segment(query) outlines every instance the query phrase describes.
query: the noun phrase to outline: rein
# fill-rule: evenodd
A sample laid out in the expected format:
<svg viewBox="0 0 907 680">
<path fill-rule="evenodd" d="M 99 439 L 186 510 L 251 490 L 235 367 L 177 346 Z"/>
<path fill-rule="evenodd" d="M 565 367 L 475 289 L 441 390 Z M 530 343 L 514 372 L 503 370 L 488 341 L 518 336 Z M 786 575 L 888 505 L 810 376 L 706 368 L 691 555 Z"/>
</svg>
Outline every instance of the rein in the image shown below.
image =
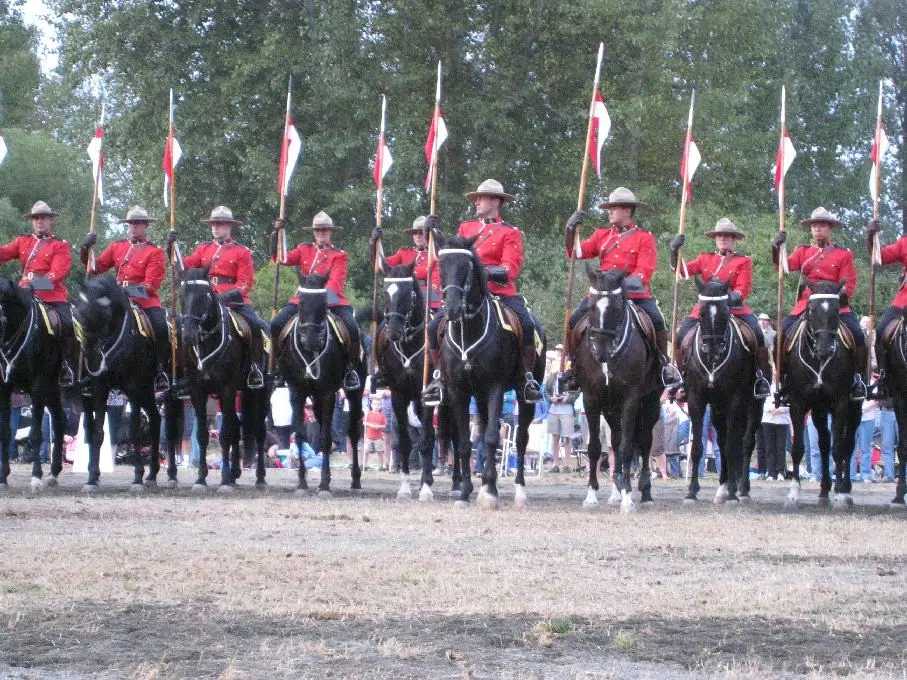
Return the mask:
<svg viewBox="0 0 907 680">
<path fill-rule="evenodd" d="M 816 386 L 820 388 L 823 384 L 822 374 L 837 353 L 837 329 L 822 329 L 814 330 L 810 328 L 807 315 L 805 333 L 800 334 L 797 341 L 798 359 L 816 377 Z M 807 340 L 812 340 L 812 346 L 808 347 L 810 358 L 818 360 L 815 354 L 815 338 L 822 335 L 832 335 L 831 351 L 827 359 L 819 363 L 818 371 L 808 362 L 803 352 L 803 335 L 809 336 Z M 840 300 L 840 295 L 829 293 L 814 293 L 809 296 L 810 301 L 818 299 L 827 299 Z"/>
<path fill-rule="evenodd" d="M 331 332 L 326 318 L 319 322 L 305 322 L 297 321 L 293 331 L 293 345 L 295 353 L 306 369 L 306 377 L 318 381 L 321 375 L 321 360 L 328 351 L 331 345 Z M 305 352 L 300 336 L 300 329 L 314 327 L 318 329 L 324 329 L 325 335 L 325 342 L 319 353 L 310 361 L 306 359 Z M 316 289 L 299 287 L 296 293 L 300 295 L 313 294 L 326 295 L 328 289 L 324 288 Z"/>
<path fill-rule="evenodd" d="M 102 347 L 97 351 L 100 355 L 100 360 L 97 370 L 92 370 L 88 364 L 87 357 L 85 363 L 86 369 L 91 376 L 96 378 L 107 372 L 108 368 L 108 360 L 115 352 L 119 346 L 125 334 L 131 314 L 131 310 L 127 307 L 124 311 L 123 316 L 123 321 L 119 333 L 114 341 L 106 350 Z"/>
<path fill-rule="evenodd" d="M 404 344 L 414 341 L 423 335 L 425 321 L 417 325 L 410 324 L 414 314 L 418 307 L 414 286 L 410 290 L 410 299 L 411 303 L 409 311 L 405 314 L 395 311 L 385 311 L 384 318 L 401 318 L 403 326 Z M 408 356 L 404 352 L 399 341 L 390 343 L 393 349 L 401 361 L 405 369 L 410 367 L 413 360 L 424 352 L 425 348 L 424 341 L 418 345 L 416 351 Z M 413 278 L 407 277 L 395 278 L 391 277 L 383 279 L 385 283 L 395 284 L 400 283 L 414 284 Z"/>
<path fill-rule="evenodd" d="M 227 313 L 222 303 L 209 292 L 206 296 L 210 302 L 201 316 L 183 314 L 184 317 L 198 322 L 199 326 L 198 341 L 192 347 L 197 359 L 197 366 L 199 371 L 204 371 L 207 363 L 223 351 L 229 343 L 231 339 L 227 323 Z M 220 339 L 215 349 L 203 357 L 200 352 L 202 343 L 219 331 Z M 215 320 L 215 326 L 207 330 L 204 324 L 206 320 L 210 319 L 209 309 L 213 305 L 219 312 L 219 323 Z M 193 280 L 186 281 L 181 285 L 204 285 L 210 290 L 210 283 L 206 280 Z"/>
</svg>

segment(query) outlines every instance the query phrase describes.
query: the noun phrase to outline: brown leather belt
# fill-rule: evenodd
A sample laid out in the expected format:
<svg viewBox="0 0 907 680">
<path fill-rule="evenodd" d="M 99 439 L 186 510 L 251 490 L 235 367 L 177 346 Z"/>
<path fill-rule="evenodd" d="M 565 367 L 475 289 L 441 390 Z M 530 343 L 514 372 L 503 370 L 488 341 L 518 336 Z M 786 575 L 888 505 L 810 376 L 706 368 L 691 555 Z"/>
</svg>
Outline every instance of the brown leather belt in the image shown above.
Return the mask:
<svg viewBox="0 0 907 680">
<path fill-rule="evenodd" d="M 218 276 L 214 276 L 210 278 L 210 282 L 215 285 L 226 284 L 232 284 L 236 283 L 236 277 Z"/>
</svg>

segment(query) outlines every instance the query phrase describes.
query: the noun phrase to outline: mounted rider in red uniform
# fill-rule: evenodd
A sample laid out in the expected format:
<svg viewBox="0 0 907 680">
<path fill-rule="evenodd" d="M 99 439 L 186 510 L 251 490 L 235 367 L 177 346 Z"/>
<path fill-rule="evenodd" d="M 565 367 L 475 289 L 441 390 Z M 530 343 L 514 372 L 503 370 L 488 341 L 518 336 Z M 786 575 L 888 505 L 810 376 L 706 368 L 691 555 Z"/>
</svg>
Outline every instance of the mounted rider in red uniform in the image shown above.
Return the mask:
<svg viewBox="0 0 907 680">
<path fill-rule="evenodd" d="M 252 337 L 251 360 L 247 383 L 248 389 L 260 389 L 264 387 L 264 371 L 266 367 L 266 358 L 264 354 L 264 339 L 269 329 L 268 324 L 259 316 L 250 303 L 248 295 L 254 285 L 254 265 L 251 251 L 233 240 L 231 234 L 233 226 L 241 223 L 234 218 L 232 211 L 227 206 L 218 206 L 213 209 L 209 218 L 200 221 L 211 226 L 212 241 L 200 243 L 190 255 L 176 262 L 176 272 L 181 275 L 187 269 L 208 268 L 208 280 L 221 301 L 244 318 L 253 330 Z M 178 234 L 172 230 L 167 234 L 167 249 L 168 259 Z M 258 329 L 262 335 L 255 334 L 254 329 Z"/>
<path fill-rule="evenodd" d="M 778 342 L 784 342 L 783 338 L 799 319 L 805 310 L 812 291 L 807 286 L 810 279 L 845 284 L 841 297 L 839 318 L 850 330 L 854 340 L 856 367 L 866 367 L 869 349 L 857 316 L 848 305 L 857 285 L 857 273 L 852 252 L 848 249 L 834 244 L 830 240 L 832 229 L 842 223 L 822 206 L 812 211 L 811 218 L 801 221 L 801 226 L 811 229 L 812 241 L 811 245 L 798 245 L 788 258 L 789 270 L 801 272 L 801 281 L 798 291 L 798 299 L 791 313 L 783 318 L 781 333 Z M 860 369 L 855 375 L 849 398 L 855 401 L 866 399 L 867 389 Z M 781 245 L 786 242 L 786 231 L 779 231 L 772 242 L 772 261 L 778 266 Z M 779 384 L 784 392 L 783 377 L 781 373 Z"/>
<path fill-rule="evenodd" d="M 33 289 L 34 296 L 54 309 L 59 317 L 64 348 L 64 357 L 60 380 L 61 385 L 68 386 L 74 383 L 73 367 L 77 363 L 78 349 L 73 330 L 72 315 L 65 280 L 71 269 L 71 255 L 68 243 L 53 234 L 55 212 L 43 201 L 37 201 L 24 217 L 30 220 L 33 234 L 19 236 L 11 242 L 0 246 L 0 264 L 18 258 L 22 269 L 19 286 Z"/>
<path fill-rule="evenodd" d="M 633 192 L 624 187 L 618 187 L 609 195 L 608 200 L 598 207 L 608 211 L 609 226 L 596 229 L 589 238 L 581 242 L 579 254 L 574 252 L 576 228 L 585 216 L 585 211 L 576 210 L 567 221 L 565 232 L 565 250 L 567 258 L 589 259 L 598 258 L 600 271 L 607 271 L 624 269 L 627 273 L 623 281 L 625 296 L 649 315 L 655 330 L 655 340 L 662 364 L 662 381 L 666 387 L 675 387 L 680 384 L 680 374 L 667 358 L 668 334 L 664 318 L 650 288 L 650 281 L 657 264 L 657 252 L 654 238 L 650 232 L 637 225 L 633 220 L 637 208 L 647 206 L 636 198 Z M 589 303 L 586 295 L 574 311 L 569 322 L 571 329 L 587 313 Z M 572 388 L 576 385 L 572 370 L 564 374 L 564 383 Z"/>
<path fill-rule="evenodd" d="M 684 278 L 699 275 L 704 283 L 716 279 L 728 283 L 728 303 L 731 313 L 746 324 L 753 330 L 757 344 L 755 356 L 757 364 L 754 396 L 762 400 L 771 396 L 769 380 L 771 373 L 768 351 L 763 333 L 755 316 L 746 302 L 752 287 L 752 258 L 735 251 L 734 247 L 736 240 L 743 240 L 746 236 L 727 218 L 721 218 L 713 230 L 705 232 L 706 237 L 715 238 L 716 252 L 701 252 L 694 260 L 682 263 L 681 269 L 684 273 Z M 678 330 L 674 356 L 679 357 L 681 341 L 688 331 L 699 321 L 699 304 L 696 303 L 687 318 L 682 321 Z M 679 234 L 672 239 L 670 246 L 671 255 L 670 262 L 672 271 L 676 270 L 679 251 L 685 243 L 685 235 Z"/>
<path fill-rule="evenodd" d="M 128 238 L 112 242 L 95 260 L 94 268 L 87 273 L 91 275 L 100 274 L 114 268 L 117 281 L 131 300 L 143 310 L 152 326 L 159 370 L 154 387 L 156 391 L 165 390 L 170 385 L 167 371 L 170 355 L 170 340 L 165 313 L 158 294 L 158 290 L 166 275 L 166 264 L 164 250 L 147 240 L 147 226 L 154 221 L 143 207 L 136 206 L 129 209 L 122 223 L 128 224 Z M 87 268 L 89 261 L 89 250 L 96 244 L 97 234 L 91 231 L 83 238 L 80 254 L 81 261 Z"/>
<path fill-rule="evenodd" d="M 404 234 L 411 234 L 413 241 L 413 247 L 401 247 L 394 253 L 385 257 L 386 263 L 391 266 L 407 266 L 415 263 L 413 274 L 420 284 L 423 295 L 428 295 L 427 278 L 427 241 L 425 233 L 426 216 L 419 216 L 413 222 L 411 228 L 404 230 Z M 440 293 L 440 271 L 439 267 L 433 267 L 431 293 L 431 309 L 436 312 L 441 307 L 442 301 Z M 369 245 L 369 261 L 374 263 L 377 242 L 383 235 L 383 227 L 375 227 L 372 232 Z"/>
<path fill-rule="evenodd" d="M 314 242 L 300 244 L 285 254 L 282 261 L 277 261 L 277 245 L 282 231 L 286 226 L 285 220 L 275 220 L 270 245 L 270 257 L 276 264 L 296 267 L 300 278 L 313 274 L 328 277 L 325 286 L 327 290 L 327 304 L 330 312 L 342 320 L 348 331 L 350 343 L 343 385 L 343 390 L 354 391 L 362 388 L 357 368 L 361 351 L 359 328 L 350 305 L 344 293 L 345 282 L 347 277 L 348 257 L 347 253 L 332 243 L 332 234 L 339 226 L 334 224 L 330 216 L 322 210 L 313 219 L 312 225 L 303 229 L 313 230 Z M 299 295 L 296 295 L 280 310 L 271 322 L 272 337 L 276 340 L 284 326 L 298 313 Z"/>
<path fill-rule="evenodd" d="M 516 285 L 524 261 L 523 238 L 522 233 L 518 228 L 503 221 L 499 213 L 503 204 L 514 200 L 514 196 L 505 192 L 500 182 L 489 178 L 481 183 L 476 191 L 465 194 L 467 199 L 474 202 L 477 219 L 460 223 L 457 236 L 468 238 L 478 237 L 472 246 L 488 275 L 488 290 L 517 315 L 522 329 L 522 346 L 520 380 L 518 387 L 527 403 L 534 403 L 541 399 L 541 388 L 532 373 L 536 357 L 535 340 L 535 324 L 522 296 L 518 294 Z M 437 314 L 429 324 L 430 355 L 434 366 L 440 365 L 440 348 L 437 331 L 441 321 L 441 314 Z M 423 403 L 437 403 L 441 397 L 439 380 L 432 380 L 423 392 Z M 428 217 L 426 223 L 426 239 L 428 231 L 437 228 L 437 219 L 434 215 Z"/>
</svg>

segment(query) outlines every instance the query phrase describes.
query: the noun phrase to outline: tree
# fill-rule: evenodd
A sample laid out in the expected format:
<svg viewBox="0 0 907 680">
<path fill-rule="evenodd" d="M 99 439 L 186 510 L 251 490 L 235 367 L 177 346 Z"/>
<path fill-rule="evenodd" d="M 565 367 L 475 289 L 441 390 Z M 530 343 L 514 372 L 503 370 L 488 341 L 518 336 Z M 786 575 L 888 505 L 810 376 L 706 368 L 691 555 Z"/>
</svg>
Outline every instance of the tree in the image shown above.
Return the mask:
<svg viewBox="0 0 907 680">
<path fill-rule="evenodd" d="M 12 127 L 25 125 L 30 122 L 34 111 L 34 100 L 38 89 L 40 77 L 39 65 L 35 50 L 36 40 L 34 30 L 25 26 L 19 12 L 6 1 L 0 0 L 0 125 Z"/>
</svg>

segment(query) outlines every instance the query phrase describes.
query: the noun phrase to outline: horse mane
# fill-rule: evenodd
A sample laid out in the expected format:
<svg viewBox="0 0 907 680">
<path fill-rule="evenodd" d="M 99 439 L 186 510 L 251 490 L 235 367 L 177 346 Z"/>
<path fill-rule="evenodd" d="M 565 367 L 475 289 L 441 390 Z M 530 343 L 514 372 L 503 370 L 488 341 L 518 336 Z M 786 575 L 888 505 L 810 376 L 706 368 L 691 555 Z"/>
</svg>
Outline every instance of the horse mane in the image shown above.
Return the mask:
<svg viewBox="0 0 907 680">
<path fill-rule="evenodd" d="M 300 283 L 300 287 L 304 288 L 315 289 L 324 288 L 329 277 L 328 275 L 311 274 L 304 276 L 300 275 L 299 279 Z"/>
<path fill-rule="evenodd" d="M 622 269 L 615 269 L 606 271 L 598 271 L 595 275 L 595 283 L 599 290 L 604 290 L 609 291 L 621 287 L 623 279 L 626 275 L 626 271 Z"/>
<path fill-rule="evenodd" d="M 703 283 L 699 289 L 699 294 L 710 297 L 718 297 L 727 293 L 729 289 L 729 281 L 722 281 L 713 277 L 713 278 Z"/>
<path fill-rule="evenodd" d="M 126 308 L 128 299 L 125 292 L 112 275 L 105 275 L 88 279 L 85 285 L 86 290 L 90 290 L 95 297 L 107 297 L 113 302 L 118 303 L 120 307 Z"/>
<path fill-rule="evenodd" d="M 450 236 L 443 240 L 442 248 L 471 250 L 474 263 L 474 268 L 479 284 L 479 289 L 483 297 L 489 295 L 488 284 L 488 279 L 483 265 L 473 249 L 473 245 L 475 241 L 475 237 Z"/>
<path fill-rule="evenodd" d="M 835 283 L 827 281 L 818 281 L 808 280 L 808 286 L 813 293 L 822 294 L 841 294 L 845 283 Z"/>
<path fill-rule="evenodd" d="M 20 286 L 14 281 L 4 277 L 0 277 L 0 302 L 17 301 L 26 309 L 31 302 L 31 295 L 28 289 Z"/>
<path fill-rule="evenodd" d="M 184 281 L 189 280 L 208 280 L 209 267 L 205 267 L 203 268 L 193 268 L 185 270 L 182 277 Z"/>
</svg>

